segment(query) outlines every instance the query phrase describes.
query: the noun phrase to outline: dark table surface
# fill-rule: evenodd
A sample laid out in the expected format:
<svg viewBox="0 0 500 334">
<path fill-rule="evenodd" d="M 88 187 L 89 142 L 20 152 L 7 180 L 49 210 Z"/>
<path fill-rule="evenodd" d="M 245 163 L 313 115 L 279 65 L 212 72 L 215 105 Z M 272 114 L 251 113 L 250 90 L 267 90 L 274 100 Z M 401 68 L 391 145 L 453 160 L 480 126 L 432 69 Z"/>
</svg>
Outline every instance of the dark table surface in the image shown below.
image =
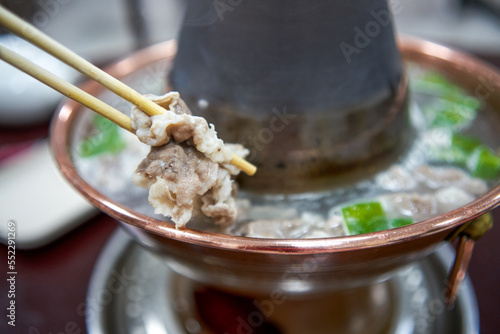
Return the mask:
<svg viewBox="0 0 500 334">
<path fill-rule="evenodd" d="M 68 234 L 49 245 L 35 250 L 16 250 L 16 326 L 12 327 L 7 324 L 8 291 L 7 270 L 2 270 L 0 282 L 0 333 L 27 333 L 32 334 L 87 333 L 84 310 L 88 285 L 92 271 L 97 259 L 109 237 L 118 226 L 117 222 L 103 214 L 99 214 Z M 500 290 L 498 286 L 500 279 L 500 227 L 496 226 L 479 241 L 474 249 L 469 272 L 477 297 L 480 315 L 481 333 L 491 334 L 500 332 Z M 40 125 L 29 128 L 0 128 L 0 160 L 26 145 L 32 140 L 47 136 L 47 125 Z M 7 247 L 0 244 L 0 261 L 7 269 Z M 495 209 L 493 213 L 496 221 L 500 222 L 500 209 Z M 492 63 L 500 66 L 500 58 L 487 58 Z"/>
</svg>

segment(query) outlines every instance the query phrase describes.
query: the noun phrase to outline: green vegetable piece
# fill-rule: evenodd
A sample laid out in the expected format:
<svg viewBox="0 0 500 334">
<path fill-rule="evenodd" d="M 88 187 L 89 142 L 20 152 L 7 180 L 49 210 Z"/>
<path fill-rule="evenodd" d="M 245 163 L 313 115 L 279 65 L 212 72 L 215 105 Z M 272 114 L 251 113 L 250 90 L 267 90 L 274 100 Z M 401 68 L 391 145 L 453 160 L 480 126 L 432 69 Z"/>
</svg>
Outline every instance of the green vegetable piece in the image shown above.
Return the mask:
<svg viewBox="0 0 500 334">
<path fill-rule="evenodd" d="M 481 101 L 467 93 L 467 91 L 447 78 L 443 75 L 435 71 L 428 71 L 423 75 L 412 80 L 413 87 L 418 91 L 437 97 L 438 99 L 424 107 L 424 112 L 427 120 L 427 124 L 432 127 L 443 127 L 455 129 L 460 129 L 466 126 L 472 122 L 478 110 L 482 105 Z"/>
<path fill-rule="evenodd" d="M 470 156 L 467 162 L 467 167 L 473 176 L 484 179 L 495 179 L 499 176 L 500 168 L 500 157 L 495 154 L 491 149 L 483 145 L 481 145 L 474 150 Z"/>
<path fill-rule="evenodd" d="M 447 92 L 441 96 L 442 98 L 455 103 L 465 108 L 470 109 L 476 111 L 481 107 L 481 102 L 477 99 L 463 92 L 454 91 L 452 92 Z"/>
<path fill-rule="evenodd" d="M 463 150 L 457 147 L 451 147 L 431 148 L 429 157 L 430 161 L 443 162 L 459 166 L 465 166 L 466 163 L 469 156 L 469 154 Z"/>
<path fill-rule="evenodd" d="M 467 108 L 475 110 L 481 107 L 481 101 L 470 95 L 462 88 L 438 72 L 432 71 L 427 71 L 421 78 L 417 79 L 417 87 L 428 92 L 432 92 L 439 97 Z"/>
<path fill-rule="evenodd" d="M 470 155 L 475 148 L 481 145 L 481 141 L 477 138 L 463 135 L 455 133 L 453 133 L 451 140 L 451 147 L 443 147 L 431 148 L 430 153 L 430 160 L 433 161 L 444 162 L 458 166 L 465 167 Z"/>
<path fill-rule="evenodd" d="M 424 75 L 422 76 L 422 80 L 444 86 L 451 86 L 451 87 L 455 86 L 453 83 L 444 76 L 438 72 L 434 71 L 426 71 Z"/>
<path fill-rule="evenodd" d="M 348 230 L 350 234 L 359 234 L 379 231 L 389 229 L 389 224 L 384 211 L 380 203 L 378 202 L 367 202 L 365 203 L 360 203 L 342 208 L 342 214 Z"/>
<path fill-rule="evenodd" d="M 470 124 L 474 119 L 476 115 L 476 111 L 454 103 L 450 102 L 446 102 L 440 101 L 439 103 L 430 105 L 426 109 L 427 116 L 430 122 L 430 127 L 440 127 L 456 129 L 460 129 Z"/>
<path fill-rule="evenodd" d="M 389 222 L 389 224 L 390 228 L 394 228 L 406 226 L 414 223 L 413 219 L 409 218 L 397 218 L 395 219 L 391 219 Z"/>
<path fill-rule="evenodd" d="M 452 147 L 456 149 L 461 150 L 466 153 L 470 153 L 475 149 L 482 144 L 480 140 L 474 137 L 467 136 L 459 134 L 454 133 L 452 136 Z"/>
<path fill-rule="evenodd" d="M 89 137 L 82 141 L 80 145 L 80 155 L 83 157 L 89 157 L 98 155 L 104 153 L 117 153 L 126 147 L 126 143 L 121 136 L 117 125 L 111 121 L 99 115 L 94 115 L 93 122 L 98 132 L 94 135 Z"/>
</svg>

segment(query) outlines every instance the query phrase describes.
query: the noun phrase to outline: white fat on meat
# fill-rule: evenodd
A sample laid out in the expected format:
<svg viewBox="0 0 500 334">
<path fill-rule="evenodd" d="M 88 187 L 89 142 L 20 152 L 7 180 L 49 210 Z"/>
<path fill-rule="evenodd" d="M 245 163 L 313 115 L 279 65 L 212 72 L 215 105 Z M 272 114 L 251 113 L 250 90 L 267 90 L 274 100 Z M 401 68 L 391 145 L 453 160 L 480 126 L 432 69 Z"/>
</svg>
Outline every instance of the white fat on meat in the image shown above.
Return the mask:
<svg viewBox="0 0 500 334">
<path fill-rule="evenodd" d="M 213 125 L 209 125 L 204 118 L 193 116 L 177 92 L 171 92 L 162 96 L 145 95 L 151 100 L 166 109 L 163 115 L 149 116 L 137 107 L 133 107 L 131 114 L 133 130 L 141 141 L 152 146 L 147 156 L 139 165 L 132 179 L 135 185 L 149 189 L 149 201 L 156 213 L 171 217 L 177 228 L 185 226 L 195 214 L 200 212 L 204 215 L 212 218 L 217 225 L 228 226 L 235 221 L 237 214 L 236 204 L 234 197 L 237 191 L 237 186 L 233 179 L 240 171 L 229 163 L 234 153 L 243 158 L 250 152 L 241 145 L 235 144 L 225 144 L 218 138 Z"/>
</svg>

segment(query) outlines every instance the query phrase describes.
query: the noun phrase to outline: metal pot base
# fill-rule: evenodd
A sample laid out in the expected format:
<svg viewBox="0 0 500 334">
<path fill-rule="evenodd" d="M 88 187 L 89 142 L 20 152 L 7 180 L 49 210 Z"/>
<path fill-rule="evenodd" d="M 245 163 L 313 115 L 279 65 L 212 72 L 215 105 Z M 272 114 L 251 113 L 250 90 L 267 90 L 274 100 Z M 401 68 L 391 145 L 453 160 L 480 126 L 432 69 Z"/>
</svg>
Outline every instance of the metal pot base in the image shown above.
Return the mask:
<svg viewBox="0 0 500 334">
<path fill-rule="evenodd" d="M 448 269 L 454 258 L 454 252 L 449 244 L 444 245 L 431 255 L 402 269 L 390 279 L 385 282 L 355 290 L 339 292 L 335 295 L 303 295 L 299 298 L 285 295 L 265 296 L 237 296 L 200 285 L 180 276 L 169 269 L 166 262 L 140 246 L 120 229 L 109 240 L 93 272 L 87 298 L 87 323 L 89 333 L 156 333 L 169 334 L 192 333 L 212 333 L 231 326 L 222 323 L 233 321 L 234 333 L 276 333 L 291 334 L 311 332 L 302 326 L 307 326 L 315 333 L 441 333 L 479 333 L 479 318 L 476 300 L 470 280 L 466 278 L 458 295 L 455 305 L 452 309 L 446 309 L 444 298 L 445 284 Z"/>
</svg>

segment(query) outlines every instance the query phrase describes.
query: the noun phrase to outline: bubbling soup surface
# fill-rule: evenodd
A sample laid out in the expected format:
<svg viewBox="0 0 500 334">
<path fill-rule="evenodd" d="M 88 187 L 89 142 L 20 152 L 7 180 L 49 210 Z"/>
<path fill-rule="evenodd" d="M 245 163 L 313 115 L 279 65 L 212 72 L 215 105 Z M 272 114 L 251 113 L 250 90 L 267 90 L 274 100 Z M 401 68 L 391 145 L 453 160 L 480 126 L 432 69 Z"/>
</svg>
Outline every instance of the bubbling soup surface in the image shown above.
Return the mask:
<svg viewBox="0 0 500 334">
<path fill-rule="evenodd" d="M 235 223 L 228 227 L 215 225 L 210 218 L 202 215 L 194 216 L 186 225 L 190 228 L 248 237 L 269 238 L 309 238 L 332 237 L 371 232 L 413 224 L 456 209 L 480 197 L 496 184 L 500 169 L 500 157 L 497 153 L 499 142 L 494 130 L 500 126 L 500 118 L 497 112 L 488 108 L 485 103 L 451 82 L 445 75 L 408 63 L 410 82 L 410 120 L 415 135 L 412 143 L 396 162 L 383 171 L 365 178 L 346 187 L 337 187 L 324 192 L 292 194 L 261 194 L 239 191 L 236 201 L 238 214 Z M 104 195 L 139 212 L 171 224 L 167 218 L 156 214 L 148 201 L 148 190 L 132 185 L 131 178 L 136 168 L 149 151 L 150 147 L 142 143 L 133 135 L 119 128 L 112 123 L 89 111 L 81 115 L 79 131 L 74 134 L 72 156 L 77 170 L 84 180 Z M 166 86 L 159 80 L 155 86 L 142 93 L 163 94 Z M 131 87 L 141 76 L 140 71 L 129 78 Z M 122 105 L 121 112 L 129 113 L 129 105 Z M 102 100 L 113 99 L 110 95 L 103 94 Z"/>
</svg>

